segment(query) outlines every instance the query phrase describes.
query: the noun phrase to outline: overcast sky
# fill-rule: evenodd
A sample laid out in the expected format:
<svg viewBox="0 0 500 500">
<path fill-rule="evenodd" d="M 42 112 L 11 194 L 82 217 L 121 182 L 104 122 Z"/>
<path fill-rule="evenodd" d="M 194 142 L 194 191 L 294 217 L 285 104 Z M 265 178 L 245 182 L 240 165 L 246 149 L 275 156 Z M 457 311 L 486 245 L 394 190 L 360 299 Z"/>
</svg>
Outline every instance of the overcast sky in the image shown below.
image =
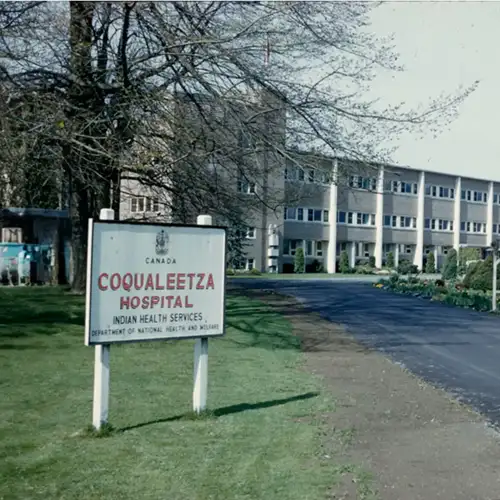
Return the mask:
<svg viewBox="0 0 500 500">
<path fill-rule="evenodd" d="M 437 96 L 442 92 L 454 92 L 460 85 L 467 86 L 480 79 L 479 87 L 463 104 L 458 118 L 437 138 L 428 137 L 422 140 L 408 137 L 400 141 L 400 148 L 394 157 L 397 163 L 430 170 L 490 179 L 500 181 L 500 36 L 500 2 L 478 2 L 472 1 L 428 2 L 391 2 L 375 9 L 372 15 L 372 31 L 378 34 L 394 33 L 396 48 L 406 69 L 405 73 L 379 77 L 374 92 L 395 100 L 418 103 L 431 96 Z"/>
</svg>

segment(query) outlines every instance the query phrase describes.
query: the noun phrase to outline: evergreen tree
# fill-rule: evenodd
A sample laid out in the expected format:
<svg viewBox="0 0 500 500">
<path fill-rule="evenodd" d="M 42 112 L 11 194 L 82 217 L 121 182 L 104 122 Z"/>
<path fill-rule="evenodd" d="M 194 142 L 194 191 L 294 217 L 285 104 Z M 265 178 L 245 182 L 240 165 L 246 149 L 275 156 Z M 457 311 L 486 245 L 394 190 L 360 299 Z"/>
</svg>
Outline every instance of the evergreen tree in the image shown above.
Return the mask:
<svg viewBox="0 0 500 500">
<path fill-rule="evenodd" d="M 395 266 L 394 256 L 393 252 L 390 252 L 387 254 L 387 258 L 386 265 L 389 269 L 393 269 Z"/>
<path fill-rule="evenodd" d="M 294 273 L 304 273 L 305 267 L 305 262 L 304 251 L 302 247 L 300 247 L 296 249 L 296 250 L 294 262 Z"/>
<path fill-rule="evenodd" d="M 348 251 L 342 251 L 340 255 L 339 269 L 341 273 L 349 273 L 350 271 L 349 258 L 347 252 Z"/>
<path fill-rule="evenodd" d="M 445 261 L 442 273 L 442 278 L 446 280 L 453 279 L 457 278 L 458 264 L 457 253 L 455 249 L 451 249 L 448 253 Z"/>
<path fill-rule="evenodd" d="M 435 262 L 435 258 L 433 253 L 430 253 L 427 258 L 427 260 L 425 268 L 425 272 L 429 274 L 434 274 L 436 271 Z"/>
</svg>

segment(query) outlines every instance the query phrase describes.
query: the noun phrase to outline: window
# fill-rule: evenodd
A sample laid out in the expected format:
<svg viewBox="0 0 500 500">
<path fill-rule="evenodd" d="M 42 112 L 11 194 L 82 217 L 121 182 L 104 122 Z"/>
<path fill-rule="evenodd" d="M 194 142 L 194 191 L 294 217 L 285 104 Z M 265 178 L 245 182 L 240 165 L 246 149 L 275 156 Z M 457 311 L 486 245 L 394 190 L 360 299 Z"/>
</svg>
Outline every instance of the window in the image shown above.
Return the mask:
<svg viewBox="0 0 500 500">
<path fill-rule="evenodd" d="M 256 237 L 256 231 L 254 227 L 251 227 L 247 229 L 246 236 L 247 239 L 255 239 Z"/>
<path fill-rule="evenodd" d="M 284 240 L 283 243 L 283 255 L 289 255 L 290 251 L 290 240 Z"/>
<path fill-rule="evenodd" d="M 315 178 L 315 170 L 313 169 L 309 169 L 308 172 L 308 182 L 309 182 L 313 183 Z"/>
<path fill-rule="evenodd" d="M 391 223 L 392 227 L 397 227 L 397 216 L 393 215 L 395 216 L 392 216 L 392 219 Z"/>
<path fill-rule="evenodd" d="M 254 269 L 254 259 L 252 258 L 248 258 L 246 264 L 246 268 L 247 270 L 251 270 Z"/>
<path fill-rule="evenodd" d="M 247 194 L 255 194 L 255 183 L 251 182 L 249 182 L 245 179 L 239 179 L 237 184 L 237 188 L 240 193 Z"/>
<path fill-rule="evenodd" d="M 474 191 L 474 201 L 477 202 L 481 202 L 482 200 L 482 192 Z"/>
<path fill-rule="evenodd" d="M 308 256 L 312 256 L 313 254 L 312 247 L 313 243 L 311 240 L 307 240 L 306 243 L 305 255 Z"/>
<path fill-rule="evenodd" d="M 324 210 L 323 213 L 323 222 L 328 223 L 329 221 L 329 212 L 328 210 Z"/>
<path fill-rule="evenodd" d="M 357 225 L 361 225 L 363 222 L 363 214 L 359 213 L 357 213 L 357 222 L 356 220 Z"/>
<path fill-rule="evenodd" d="M 363 253 L 364 257 L 368 257 L 370 256 L 369 249 L 369 244 L 367 243 L 365 243 L 361 246 L 363 246 Z"/>
<path fill-rule="evenodd" d="M 426 196 L 430 196 L 431 194 L 431 186 L 429 185 L 425 185 L 425 194 Z"/>
<path fill-rule="evenodd" d="M 347 217 L 347 223 L 349 224 L 353 224 L 353 214 L 352 212 L 348 212 Z"/>
<path fill-rule="evenodd" d="M 460 230 L 463 232 L 465 232 L 466 228 L 466 222 L 464 221 L 463 220 L 460 224 Z"/>
<path fill-rule="evenodd" d="M 384 221 L 383 225 L 386 227 L 390 227 L 391 225 L 391 216 L 389 215 L 384 215 Z"/>
<path fill-rule="evenodd" d="M 298 208 L 297 211 L 297 220 L 302 221 L 304 220 L 304 209 L 302 208 Z"/>
<path fill-rule="evenodd" d="M 154 212 L 158 212 L 160 204 L 158 200 L 144 197 L 132 197 L 130 200 L 130 211 L 134 213 Z"/>
<path fill-rule="evenodd" d="M 466 192 L 467 191 L 463 190 L 461 192 L 461 198 L 462 200 L 466 200 Z"/>
<path fill-rule="evenodd" d="M 309 222 L 313 222 L 314 220 L 314 210 L 312 209 L 308 209 L 308 220 Z"/>
<path fill-rule="evenodd" d="M 323 242 L 321 241 L 316 241 L 316 256 L 321 257 L 323 256 Z"/>
<path fill-rule="evenodd" d="M 484 192 L 483 195 L 483 202 L 486 203 L 487 203 L 488 196 L 487 192 Z"/>
<path fill-rule="evenodd" d="M 424 229 L 430 229 L 430 218 L 425 218 L 424 221 Z"/>
<path fill-rule="evenodd" d="M 413 194 L 416 194 L 414 195 L 418 194 L 418 185 L 417 183 L 413 183 Z"/>
<path fill-rule="evenodd" d="M 297 212 L 295 208 L 287 208 L 286 210 L 286 214 L 285 219 L 288 220 L 295 220 L 296 218 L 296 212 Z"/>
<path fill-rule="evenodd" d="M 346 221 L 346 212 L 342 211 L 338 211 L 337 215 L 337 219 L 338 223 L 344 224 Z"/>
<path fill-rule="evenodd" d="M 455 197 L 455 190 L 454 188 L 450 188 L 450 199 L 454 199 Z"/>
<path fill-rule="evenodd" d="M 497 224 L 493 224 L 493 233 L 497 233 L 497 229 L 498 225 Z"/>
<path fill-rule="evenodd" d="M 442 198 L 449 198 L 449 188 L 444 187 L 440 187 L 439 190 L 439 197 Z"/>
<path fill-rule="evenodd" d="M 305 177 L 305 173 L 303 169 L 301 168 L 299 168 L 298 171 L 298 180 L 300 181 L 304 181 Z"/>
<path fill-rule="evenodd" d="M 322 220 L 322 210 L 314 210 L 314 221 L 317 222 L 321 222 Z"/>
<path fill-rule="evenodd" d="M 498 194 L 496 193 L 494 193 L 493 197 L 493 201 L 496 205 L 498 202 Z"/>
<path fill-rule="evenodd" d="M 437 195 L 437 186 L 432 186 L 432 188 L 431 193 L 433 197 L 436 197 Z"/>
</svg>

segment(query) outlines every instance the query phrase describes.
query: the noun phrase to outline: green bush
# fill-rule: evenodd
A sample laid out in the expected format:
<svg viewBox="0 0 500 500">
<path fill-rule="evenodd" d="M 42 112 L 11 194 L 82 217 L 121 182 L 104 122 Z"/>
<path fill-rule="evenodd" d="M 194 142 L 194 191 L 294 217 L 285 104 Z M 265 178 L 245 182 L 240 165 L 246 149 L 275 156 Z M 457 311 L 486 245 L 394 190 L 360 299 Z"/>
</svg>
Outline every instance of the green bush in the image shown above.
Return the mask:
<svg viewBox="0 0 500 500">
<path fill-rule="evenodd" d="M 257 268 L 253 268 L 250 270 L 250 274 L 255 275 L 261 275 L 262 273 Z"/>
<path fill-rule="evenodd" d="M 355 267 L 355 273 L 358 274 L 363 274 L 365 275 L 369 274 L 373 274 L 373 269 L 371 266 L 367 265 L 359 265 Z"/>
<path fill-rule="evenodd" d="M 296 249 L 294 261 L 294 273 L 304 273 L 305 269 L 305 261 L 304 252 L 303 248 L 300 247 Z"/>
<path fill-rule="evenodd" d="M 389 269 L 393 269 L 395 267 L 394 256 L 393 252 L 389 252 L 387 255 L 386 265 Z"/>
<path fill-rule="evenodd" d="M 487 291 L 492 289 L 493 259 L 494 258 L 490 255 L 483 261 L 481 261 L 471 264 L 468 269 L 463 281 L 463 285 L 467 288 L 475 290 Z M 497 268 L 497 279 L 500 279 L 499 271 Z"/>
<path fill-rule="evenodd" d="M 346 274 L 350 272 L 349 258 L 348 255 L 347 251 L 342 251 L 340 255 L 339 267 L 339 271 L 342 273 Z"/>
<path fill-rule="evenodd" d="M 234 269 L 232 268 L 228 268 L 226 271 L 226 275 L 230 276 L 234 276 L 236 273 Z"/>
<path fill-rule="evenodd" d="M 434 274 L 436 271 L 435 262 L 435 258 L 433 253 L 429 253 L 431 254 L 428 254 L 425 268 L 425 272 L 429 274 Z"/>
<path fill-rule="evenodd" d="M 375 256 L 370 256 L 369 259 L 368 263 L 369 267 L 374 268 L 376 267 L 376 261 Z"/>
<path fill-rule="evenodd" d="M 398 273 L 404 275 L 406 275 L 410 273 L 411 264 L 410 263 L 408 260 L 401 260 L 399 263 L 397 270 Z"/>
<path fill-rule="evenodd" d="M 443 269 L 442 274 L 443 279 L 448 280 L 456 278 L 458 269 L 457 253 L 455 249 L 451 249 L 447 254 Z"/>
</svg>

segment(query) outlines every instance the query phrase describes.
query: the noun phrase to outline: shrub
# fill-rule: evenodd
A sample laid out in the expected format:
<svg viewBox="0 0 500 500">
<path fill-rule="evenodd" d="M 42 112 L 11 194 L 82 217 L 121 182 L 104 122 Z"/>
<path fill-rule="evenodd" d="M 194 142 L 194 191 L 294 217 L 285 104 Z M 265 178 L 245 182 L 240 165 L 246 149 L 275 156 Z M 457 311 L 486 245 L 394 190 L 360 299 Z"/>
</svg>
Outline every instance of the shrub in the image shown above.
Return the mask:
<svg viewBox="0 0 500 500">
<path fill-rule="evenodd" d="M 436 281 L 435 279 L 435 286 L 438 287 L 445 287 L 445 281 L 441 279 L 437 279 Z"/>
<path fill-rule="evenodd" d="M 349 273 L 350 271 L 349 258 L 347 252 L 348 251 L 342 251 L 340 255 L 339 270 L 342 273 Z"/>
<path fill-rule="evenodd" d="M 232 268 L 228 268 L 226 271 L 226 275 L 230 276 L 234 276 L 236 274 L 234 269 Z"/>
<path fill-rule="evenodd" d="M 370 256 L 369 259 L 368 263 L 369 267 L 374 268 L 376 267 L 376 263 L 375 256 Z"/>
<path fill-rule="evenodd" d="M 313 272 L 317 273 L 321 273 L 325 272 L 323 264 L 316 259 L 314 260 L 313 261 L 311 265 L 312 271 Z"/>
<path fill-rule="evenodd" d="M 259 271 L 257 268 L 253 268 L 250 270 L 250 274 L 255 275 L 261 275 L 260 269 Z"/>
<path fill-rule="evenodd" d="M 411 265 L 409 261 L 407 260 L 401 260 L 399 263 L 397 270 L 398 273 L 401 274 L 405 275 L 410 273 L 410 269 Z"/>
<path fill-rule="evenodd" d="M 458 266 L 457 257 L 457 253 L 455 249 L 451 249 L 448 253 L 445 261 L 442 273 L 442 277 L 446 280 L 453 279 L 457 277 Z"/>
<path fill-rule="evenodd" d="M 389 252 L 387 255 L 387 257 L 386 266 L 391 269 L 392 269 L 395 267 L 394 256 L 393 252 Z"/>
<path fill-rule="evenodd" d="M 303 248 L 300 247 L 296 249 L 296 251 L 294 261 L 294 273 L 304 273 L 305 267 L 305 261 L 304 252 Z"/>
<path fill-rule="evenodd" d="M 355 267 L 355 273 L 358 274 L 373 274 L 373 268 L 368 265 L 359 265 Z"/>
<path fill-rule="evenodd" d="M 484 291 L 492 289 L 493 258 L 490 254 L 484 261 L 476 262 L 470 266 L 463 281 L 464 286 L 471 289 Z M 497 279 L 498 277 L 498 270 L 497 272 Z"/>
<path fill-rule="evenodd" d="M 410 265 L 409 270 L 409 274 L 419 274 L 419 270 L 417 265 Z"/>
<path fill-rule="evenodd" d="M 427 260 L 425 268 L 425 272 L 429 274 L 434 274 L 436 271 L 435 262 L 435 258 L 433 253 L 430 253 L 427 258 Z"/>
</svg>

